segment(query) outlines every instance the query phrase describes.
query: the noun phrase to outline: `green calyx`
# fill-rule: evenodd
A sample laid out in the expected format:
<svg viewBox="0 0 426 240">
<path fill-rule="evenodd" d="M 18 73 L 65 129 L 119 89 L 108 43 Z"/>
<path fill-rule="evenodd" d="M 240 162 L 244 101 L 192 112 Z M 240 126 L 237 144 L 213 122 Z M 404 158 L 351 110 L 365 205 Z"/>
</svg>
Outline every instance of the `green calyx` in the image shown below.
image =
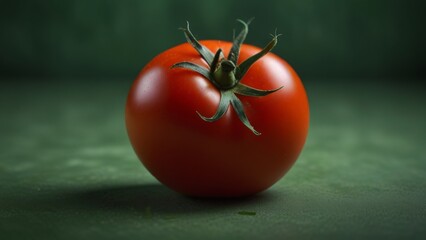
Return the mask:
<svg viewBox="0 0 426 240">
<path fill-rule="evenodd" d="M 256 135 L 260 135 L 260 133 L 254 129 L 244 111 L 243 104 L 236 95 L 259 97 L 268 95 L 281 89 L 282 87 L 270 90 L 261 90 L 245 85 L 240 82 L 249 69 L 254 63 L 273 49 L 277 43 L 279 35 L 275 34 L 272 39 L 261 51 L 247 59 L 238 65 L 237 63 L 239 56 L 241 46 L 247 36 L 248 30 L 248 26 L 251 21 L 245 22 L 238 19 L 237 21 L 243 25 L 242 31 L 234 38 L 232 47 L 226 59 L 221 49 L 214 54 L 207 48 L 198 42 L 190 30 L 188 22 L 187 27 L 182 29 L 188 42 L 195 48 L 200 55 L 209 65 L 209 70 L 199 65 L 189 62 L 180 62 L 173 65 L 172 68 L 184 68 L 199 73 L 211 82 L 221 92 L 221 98 L 216 113 L 211 117 L 206 117 L 197 112 L 200 117 L 205 121 L 209 122 L 213 122 L 221 118 L 226 112 L 231 104 L 242 123 Z"/>
</svg>

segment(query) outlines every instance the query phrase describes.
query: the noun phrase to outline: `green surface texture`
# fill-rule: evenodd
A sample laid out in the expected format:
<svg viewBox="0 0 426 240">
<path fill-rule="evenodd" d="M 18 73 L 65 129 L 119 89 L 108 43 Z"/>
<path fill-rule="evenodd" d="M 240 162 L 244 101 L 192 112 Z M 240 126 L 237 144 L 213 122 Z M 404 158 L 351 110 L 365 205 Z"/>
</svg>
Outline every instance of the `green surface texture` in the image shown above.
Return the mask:
<svg viewBox="0 0 426 240">
<path fill-rule="evenodd" d="M 373 79 L 370 84 L 361 84 L 355 79 L 335 82 L 312 79 L 306 86 L 311 105 L 311 128 L 305 148 L 296 164 L 284 178 L 267 191 L 252 197 L 241 199 L 202 199 L 186 197 L 171 191 L 157 182 L 145 169 L 135 155 L 128 141 L 123 120 L 125 99 L 130 85 L 129 81 L 80 79 L 44 81 L 40 79 L 5 79 L 0 90 L 0 239 L 245 239 L 426 239 L 426 163 L 425 136 L 426 108 L 422 106 L 426 99 L 422 88 Z"/>
</svg>

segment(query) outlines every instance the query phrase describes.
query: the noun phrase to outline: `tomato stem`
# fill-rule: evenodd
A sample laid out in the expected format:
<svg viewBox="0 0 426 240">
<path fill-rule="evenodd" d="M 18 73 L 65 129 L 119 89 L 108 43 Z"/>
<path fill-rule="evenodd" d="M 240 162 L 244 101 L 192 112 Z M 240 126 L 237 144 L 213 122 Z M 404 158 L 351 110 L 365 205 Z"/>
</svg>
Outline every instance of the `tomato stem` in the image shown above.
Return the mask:
<svg viewBox="0 0 426 240">
<path fill-rule="evenodd" d="M 193 63 L 187 62 L 182 62 L 174 64 L 171 68 L 184 68 L 198 73 L 206 78 L 220 90 L 221 98 L 216 113 L 211 117 L 206 117 L 197 112 L 200 117 L 205 121 L 212 122 L 219 120 L 226 112 L 231 105 L 242 123 L 256 135 L 260 135 L 260 132 L 256 131 L 249 121 L 244 109 L 243 104 L 235 94 L 247 96 L 260 97 L 268 95 L 281 89 L 282 87 L 270 90 L 262 90 L 253 88 L 245 85 L 240 82 L 249 69 L 254 63 L 272 50 L 277 43 L 279 35 L 276 34 L 272 36 L 272 39 L 261 51 L 245 60 L 241 64 L 237 65 L 240 49 L 245 39 L 248 32 L 248 26 L 251 20 L 246 23 L 240 19 L 236 20 L 243 25 L 243 29 L 233 40 L 233 44 L 227 59 L 223 56 L 221 48 L 214 54 L 206 47 L 199 43 L 190 30 L 188 21 L 186 28 L 182 29 L 188 42 L 194 47 L 203 59 L 207 62 L 209 69 Z"/>
<path fill-rule="evenodd" d="M 237 81 L 235 74 L 236 67 L 234 63 L 233 62 L 229 60 L 225 59 L 221 60 L 217 67 L 217 68 L 214 72 L 213 76 L 215 81 L 220 85 L 221 89 L 230 89 L 234 87 L 236 85 Z"/>
</svg>

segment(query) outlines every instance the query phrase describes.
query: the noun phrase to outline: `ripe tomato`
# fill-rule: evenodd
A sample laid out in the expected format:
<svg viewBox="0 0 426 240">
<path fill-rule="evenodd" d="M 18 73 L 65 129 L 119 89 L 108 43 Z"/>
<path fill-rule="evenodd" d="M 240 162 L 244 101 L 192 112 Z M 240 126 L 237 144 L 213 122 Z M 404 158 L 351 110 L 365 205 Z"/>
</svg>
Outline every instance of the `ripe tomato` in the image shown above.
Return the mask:
<svg viewBox="0 0 426 240">
<path fill-rule="evenodd" d="M 226 86 L 211 81 L 197 71 L 191 71 L 190 66 L 178 63 L 189 62 L 206 69 L 210 67 L 205 58 L 193 46 L 200 44 L 207 51 L 216 52 L 219 57 L 225 59 L 219 49 L 227 56 L 238 40 L 241 48 L 233 51 L 239 51 L 239 56 L 228 56 L 236 61 L 236 67 L 263 49 L 241 43 L 247 33 L 246 24 L 244 31 L 232 42 L 213 40 L 197 42 L 187 27 L 185 34 L 189 42 L 172 48 L 160 54 L 144 67 L 136 79 L 129 93 L 126 106 L 126 126 L 131 143 L 138 157 L 153 176 L 170 188 L 187 195 L 196 196 L 231 197 L 249 195 L 265 190 L 276 182 L 289 170 L 300 154 L 306 138 L 309 124 L 309 111 L 307 97 L 301 81 L 291 66 L 282 59 L 266 50 L 260 59 L 252 64 L 240 80 L 241 84 L 258 89 L 275 89 L 262 96 L 246 96 L 238 93 L 234 94 L 241 102 L 241 106 L 233 105 L 232 98 L 223 107 L 224 113 L 215 119 L 204 117 L 215 115 L 224 96 L 224 92 L 234 91 L 236 83 Z M 243 113 L 236 111 L 239 106 Z M 227 65 L 216 65 L 225 68 Z"/>
</svg>

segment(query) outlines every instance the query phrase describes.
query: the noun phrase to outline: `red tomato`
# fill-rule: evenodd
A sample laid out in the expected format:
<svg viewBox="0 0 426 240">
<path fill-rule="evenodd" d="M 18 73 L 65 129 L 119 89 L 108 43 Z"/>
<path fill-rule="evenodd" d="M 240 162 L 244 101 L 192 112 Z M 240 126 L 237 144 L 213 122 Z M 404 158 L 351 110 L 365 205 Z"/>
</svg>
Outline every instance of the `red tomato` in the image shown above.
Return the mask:
<svg viewBox="0 0 426 240">
<path fill-rule="evenodd" d="M 241 80 L 246 85 L 260 89 L 274 89 L 284 86 L 279 90 L 264 97 L 237 96 L 241 101 L 248 119 L 252 125 L 262 135 L 257 135 L 243 124 L 237 115 L 233 106 L 229 106 L 225 114 L 215 122 L 206 122 L 196 112 L 204 116 L 213 116 L 218 108 L 221 96 L 219 89 L 207 79 L 196 72 L 185 69 L 171 69 L 174 64 L 184 61 L 191 62 L 208 68 L 207 63 L 190 44 L 186 43 L 170 49 L 160 54 L 144 67 L 132 86 L 128 96 L 126 108 L 126 122 L 128 134 L 132 145 L 138 157 L 151 174 L 164 184 L 178 192 L 192 196 L 233 197 L 253 194 L 267 189 L 281 178 L 290 168 L 299 156 L 307 136 L 309 121 L 309 111 L 307 97 L 301 81 L 296 73 L 288 63 L 272 53 L 268 53 L 253 64 Z M 227 56 L 233 43 L 217 40 L 210 40 L 200 42 L 214 53 L 221 49 Z M 238 64 L 259 52 L 260 48 L 242 44 Z"/>
</svg>

